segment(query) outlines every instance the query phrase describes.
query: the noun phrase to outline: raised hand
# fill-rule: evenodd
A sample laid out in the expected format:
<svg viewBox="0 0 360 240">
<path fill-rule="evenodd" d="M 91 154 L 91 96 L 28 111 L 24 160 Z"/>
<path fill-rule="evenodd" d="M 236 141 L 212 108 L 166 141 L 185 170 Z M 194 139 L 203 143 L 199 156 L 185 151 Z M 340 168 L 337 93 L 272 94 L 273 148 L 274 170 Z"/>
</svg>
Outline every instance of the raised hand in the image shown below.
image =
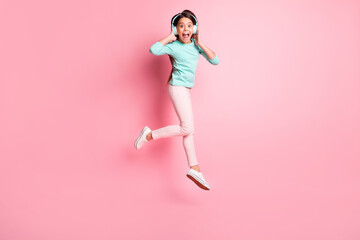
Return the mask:
<svg viewBox="0 0 360 240">
<path fill-rule="evenodd" d="M 200 45 L 199 29 L 200 28 L 197 28 L 197 33 L 192 35 L 192 38 L 195 39 L 195 43 L 196 45 Z"/>
<path fill-rule="evenodd" d="M 175 34 L 174 35 L 174 31 L 172 27 L 171 29 L 171 32 L 169 36 L 168 35 L 169 39 L 169 42 L 173 42 L 173 41 L 177 40 L 177 38 Z"/>
</svg>

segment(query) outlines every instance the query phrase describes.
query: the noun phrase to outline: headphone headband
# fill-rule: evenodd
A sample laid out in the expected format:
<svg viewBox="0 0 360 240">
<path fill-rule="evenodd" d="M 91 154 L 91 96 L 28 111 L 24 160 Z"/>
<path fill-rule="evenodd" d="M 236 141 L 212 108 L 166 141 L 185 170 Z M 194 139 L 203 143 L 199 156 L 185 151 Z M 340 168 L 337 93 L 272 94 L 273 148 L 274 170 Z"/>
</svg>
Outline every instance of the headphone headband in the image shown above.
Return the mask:
<svg viewBox="0 0 360 240">
<path fill-rule="evenodd" d="M 172 22 L 172 26 L 174 26 L 174 22 L 177 17 L 183 13 L 178 13 L 174 18 Z M 195 25 L 197 25 L 197 21 L 196 17 L 192 14 L 188 13 L 195 19 Z"/>
</svg>

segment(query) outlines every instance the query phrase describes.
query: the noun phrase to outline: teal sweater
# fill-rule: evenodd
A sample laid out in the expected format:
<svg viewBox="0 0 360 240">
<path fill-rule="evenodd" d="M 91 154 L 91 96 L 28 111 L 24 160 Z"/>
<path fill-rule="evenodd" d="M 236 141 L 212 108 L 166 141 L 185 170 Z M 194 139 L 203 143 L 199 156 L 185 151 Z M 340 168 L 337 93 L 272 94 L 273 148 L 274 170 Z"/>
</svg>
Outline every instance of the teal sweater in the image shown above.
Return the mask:
<svg viewBox="0 0 360 240">
<path fill-rule="evenodd" d="M 167 54 L 172 56 L 176 60 L 173 64 L 173 69 L 172 78 L 170 81 L 170 85 L 183 86 L 191 88 L 194 86 L 195 74 L 198 62 L 199 54 L 203 55 L 210 63 L 215 65 L 219 64 L 219 60 L 216 54 L 214 59 L 209 59 L 203 49 L 195 44 L 195 40 L 191 38 L 192 42 L 188 44 L 184 44 L 177 40 L 173 42 L 169 43 L 164 46 L 158 41 L 150 47 L 150 52 L 155 55 L 162 55 Z"/>
</svg>

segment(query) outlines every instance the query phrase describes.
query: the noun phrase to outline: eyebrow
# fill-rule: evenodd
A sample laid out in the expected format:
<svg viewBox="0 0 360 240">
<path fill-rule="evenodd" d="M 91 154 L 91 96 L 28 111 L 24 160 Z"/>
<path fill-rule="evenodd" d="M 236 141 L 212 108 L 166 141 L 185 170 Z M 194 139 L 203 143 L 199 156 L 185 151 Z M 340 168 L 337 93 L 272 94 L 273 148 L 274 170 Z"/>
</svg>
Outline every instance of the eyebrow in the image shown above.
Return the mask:
<svg viewBox="0 0 360 240">
<path fill-rule="evenodd" d="M 184 22 L 179 22 L 180 25 L 182 23 L 185 24 Z M 192 24 L 192 21 L 189 21 L 191 22 L 187 22 L 190 23 Z"/>
</svg>

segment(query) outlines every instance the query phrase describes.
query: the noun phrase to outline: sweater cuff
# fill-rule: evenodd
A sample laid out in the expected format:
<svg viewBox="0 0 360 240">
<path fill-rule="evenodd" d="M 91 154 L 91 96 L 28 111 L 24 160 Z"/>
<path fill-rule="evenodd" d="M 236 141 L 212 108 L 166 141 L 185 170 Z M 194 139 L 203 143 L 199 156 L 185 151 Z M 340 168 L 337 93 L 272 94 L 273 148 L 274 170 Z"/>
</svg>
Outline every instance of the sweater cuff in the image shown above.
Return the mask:
<svg viewBox="0 0 360 240">
<path fill-rule="evenodd" d="M 214 65 L 220 64 L 219 63 L 219 59 L 217 55 L 215 55 L 215 58 L 211 59 L 209 59 L 210 63 Z"/>
</svg>

